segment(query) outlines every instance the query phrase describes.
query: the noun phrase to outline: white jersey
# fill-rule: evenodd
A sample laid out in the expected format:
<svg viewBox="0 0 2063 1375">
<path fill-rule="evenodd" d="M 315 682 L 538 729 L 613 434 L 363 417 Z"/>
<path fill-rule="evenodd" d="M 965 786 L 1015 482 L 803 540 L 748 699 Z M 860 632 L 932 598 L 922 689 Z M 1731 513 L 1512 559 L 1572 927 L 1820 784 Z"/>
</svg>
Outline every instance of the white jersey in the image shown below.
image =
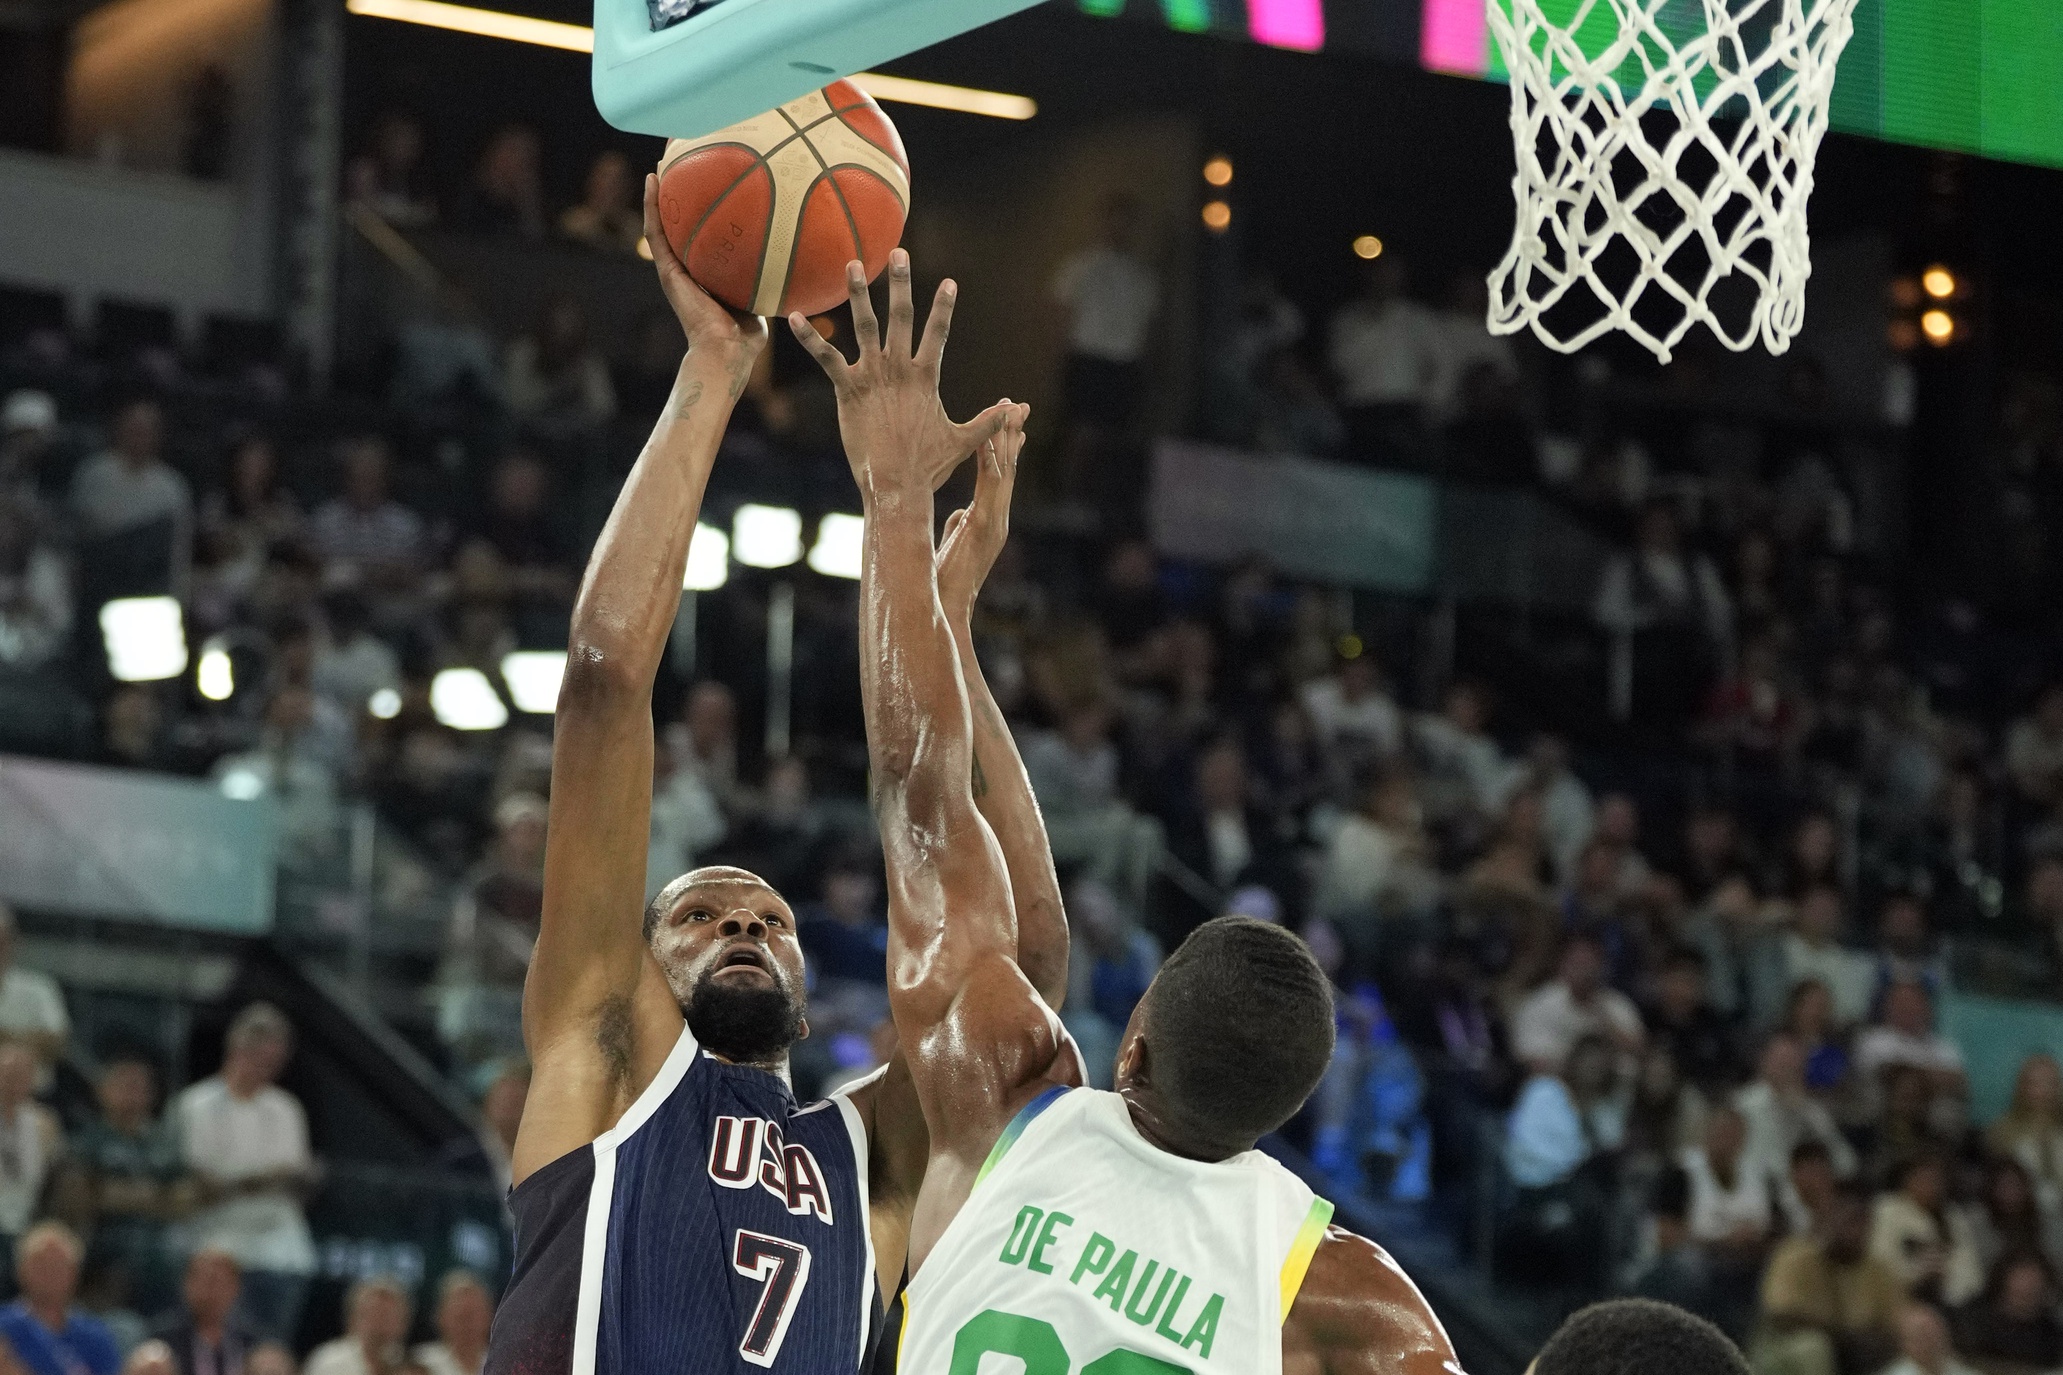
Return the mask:
<svg viewBox="0 0 2063 1375">
<path fill-rule="evenodd" d="M 1280 1375 L 1282 1325 L 1332 1214 L 1332 1205 L 1258 1150 L 1211 1164 L 1161 1151 L 1139 1135 L 1121 1096 L 1106 1091 L 1056 1088 L 1027 1105 L 1000 1137 L 966 1202 L 908 1285 L 898 1375 L 1050 1375 L 1071 1370 L 1086 1375 Z"/>
</svg>

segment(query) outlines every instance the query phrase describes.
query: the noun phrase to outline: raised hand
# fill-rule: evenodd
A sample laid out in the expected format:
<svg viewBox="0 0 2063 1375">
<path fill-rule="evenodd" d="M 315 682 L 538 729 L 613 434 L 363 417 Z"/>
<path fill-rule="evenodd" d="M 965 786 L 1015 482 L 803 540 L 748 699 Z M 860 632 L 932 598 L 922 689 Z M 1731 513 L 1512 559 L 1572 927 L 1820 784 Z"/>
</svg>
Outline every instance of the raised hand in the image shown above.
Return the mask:
<svg viewBox="0 0 2063 1375">
<path fill-rule="evenodd" d="M 1001 401 L 965 424 L 952 423 L 938 397 L 937 384 L 957 289 L 949 278 L 940 285 L 919 344 L 912 350 L 913 312 L 910 256 L 899 247 L 890 254 L 890 314 L 885 338 L 874 314 L 863 267 L 857 260 L 847 265 L 847 282 L 859 357 L 851 364 L 798 312 L 788 316 L 792 331 L 833 382 L 847 459 L 865 496 L 893 490 L 935 490 L 970 453 L 993 437 L 1013 413 L 1022 421 L 1024 410 Z"/>
<path fill-rule="evenodd" d="M 767 321 L 762 317 L 734 313 L 709 296 L 691 277 L 666 235 L 659 209 L 659 177 L 648 173 L 644 189 L 644 231 L 662 289 L 687 337 L 690 356 L 722 366 L 733 398 L 741 394 L 756 358 L 769 340 Z"/>
<path fill-rule="evenodd" d="M 949 515 L 934 562 L 942 606 L 950 616 L 968 617 L 983 584 L 1007 540 L 1010 507 L 1017 475 L 1018 460 L 1025 438 L 1023 425 L 1029 406 L 1016 406 L 994 438 L 983 445 L 979 454 L 975 491 L 968 506 Z"/>
</svg>

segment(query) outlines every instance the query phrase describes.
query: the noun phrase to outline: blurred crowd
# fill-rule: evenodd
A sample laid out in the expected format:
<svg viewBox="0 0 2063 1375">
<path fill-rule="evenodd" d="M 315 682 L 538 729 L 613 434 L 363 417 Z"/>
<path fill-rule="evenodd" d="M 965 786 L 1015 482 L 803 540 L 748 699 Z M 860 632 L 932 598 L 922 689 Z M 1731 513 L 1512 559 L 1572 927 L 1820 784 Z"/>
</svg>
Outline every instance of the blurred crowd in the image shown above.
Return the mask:
<svg viewBox="0 0 2063 1375">
<path fill-rule="evenodd" d="M 1452 668 L 1414 608 L 1286 580 L 1257 559 L 1211 569 L 1161 557 L 1122 500 L 1096 526 L 1025 520 L 982 593 L 976 635 L 994 694 L 1013 726 L 1066 883 L 1076 951 L 1065 1021 L 1099 1070 L 1165 952 L 1207 916 L 1236 910 L 1301 930 L 1340 985 L 1340 1045 L 1331 1074 L 1288 1136 L 1342 1189 L 1414 1208 L 1517 1286 L 1662 1295 L 1719 1320 L 1772 1375 L 1869 1375 L 1900 1358 L 1933 1375 L 1962 1360 L 1991 1372 L 2062 1367 L 2063 1103 L 2054 1059 L 2029 1058 L 2004 1117 L 1974 1121 L 1961 1047 L 1936 1024 L 1973 937 L 2022 991 L 2063 998 L 2063 696 L 2032 601 L 1916 600 L 1857 532 L 1869 500 L 1808 359 L 1760 430 L 1697 408 L 1669 433 L 1549 434 L 1539 362 L 1483 335 L 1478 278 L 1433 309 L 1393 252 L 1311 340 L 1301 310 L 1264 278 L 1242 286 L 1199 427 L 1228 442 L 1535 489 L 1610 547 L 1579 636 L 1601 663 L 1596 718 L 1559 719 L 1495 662 Z M 500 349 L 492 394 L 305 400 L 280 366 L 216 371 L 162 348 L 116 353 L 54 330 L 7 342 L 0 374 L 0 749 L 199 776 L 282 809 L 288 863 L 322 873 L 363 808 L 412 856 L 379 881 L 431 896 L 438 925 L 409 992 L 433 1011 L 436 1058 L 484 1095 L 485 1132 L 446 1163 L 502 1179 L 521 1098 L 519 995 L 541 911 L 550 717 L 521 710 L 504 668 L 512 650 L 559 648 L 585 553 L 678 361 L 677 336 L 607 359 L 565 299 Z M 889 1054 L 882 882 L 864 797 L 852 584 L 802 568 L 747 570 L 690 599 L 660 678 L 649 888 L 698 863 L 743 863 L 795 901 L 812 973 L 812 1035 L 796 1055 L 799 1093 L 865 1073 Z M 248 1012 L 221 1076 L 186 1090 L 155 1128 L 150 1065 L 99 1049 L 103 1123 L 63 1129 L 37 1103 L 37 1068 L 63 1041 L 0 1054 L 0 1161 L 0 1204 L 25 1159 L 48 1176 L 0 1226 L 18 1237 L 25 1305 L 4 1322 L 24 1369 L 65 1334 L 79 1279 L 134 1226 L 188 1227 L 196 1209 L 270 1206 L 281 1250 L 201 1243 L 145 1249 L 192 1260 L 125 1280 L 187 1316 L 132 1368 L 253 1372 L 292 1368 L 254 1343 L 295 1333 L 288 1217 L 315 1176 L 298 1107 L 273 1095 L 284 1021 Z M 1089 499 L 1108 458 L 1145 441 L 1159 294 L 1133 206 L 1113 202 L 1100 238 L 1068 258 L 1051 289 L 1071 320 L 1056 495 Z M 534 132 L 498 133 L 462 194 L 437 201 L 418 183 L 421 129 L 387 119 L 348 170 L 348 196 L 384 219 L 635 252 L 639 228 L 628 161 L 605 155 L 579 203 L 553 220 L 540 193 Z M 776 348 L 742 402 L 704 518 L 719 527 L 742 500 L 849 509 L 828 398 Z M 477 1370 L 487 1291 L 459 1275 L 434 1296 L 443 1352 L 405 1358 L 415 1294 L 382 1280 L 353 1291 L 347 1336 L 309 1359 L 316 1373 Z M 2000 419 L 1995 443 L 2017 503 L 2016 589 L 2056 584 L 2040 531 L 2063 466 L 2056 384 L 2023 378 Z M 128 683 L 110 673 L 97 608 L 138 595 L 176 598 L 195 660 L 219 653 L 227 673 Z M 264 1115 L 252 1193 L 211 1196 L 204 1118 Z M 460 724 L 433 699 L 440 672 L 477 669 L 501 709 Z M 767 669 L 774 605 L 795 637 L 784 708 Z M 194 1357 L 227 1341 L 250 1326 L 247 1355 Z"/>
</svg>

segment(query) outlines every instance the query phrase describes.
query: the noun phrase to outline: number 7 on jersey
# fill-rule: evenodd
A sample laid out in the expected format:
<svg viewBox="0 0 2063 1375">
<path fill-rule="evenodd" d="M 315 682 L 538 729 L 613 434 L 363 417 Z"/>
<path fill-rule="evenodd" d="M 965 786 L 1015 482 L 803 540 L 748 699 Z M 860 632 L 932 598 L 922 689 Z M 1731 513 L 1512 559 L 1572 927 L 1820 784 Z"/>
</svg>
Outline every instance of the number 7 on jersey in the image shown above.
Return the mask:
<svg viewBox="0 0 2063 1375">
<path fill-rule="evenodd" d="M 794 1242 L 741 1228 L 735 1238 L 733 1264 L 738 1273 L 761 1282 L 764 1287 L 752 1320 L 739 1347 L 741 1358 L 755 1365 L 770 1368 L 777 1357 L 793 1315 L 807 1283 L 812 1258 L 807 1247 Z"/>
</svg>

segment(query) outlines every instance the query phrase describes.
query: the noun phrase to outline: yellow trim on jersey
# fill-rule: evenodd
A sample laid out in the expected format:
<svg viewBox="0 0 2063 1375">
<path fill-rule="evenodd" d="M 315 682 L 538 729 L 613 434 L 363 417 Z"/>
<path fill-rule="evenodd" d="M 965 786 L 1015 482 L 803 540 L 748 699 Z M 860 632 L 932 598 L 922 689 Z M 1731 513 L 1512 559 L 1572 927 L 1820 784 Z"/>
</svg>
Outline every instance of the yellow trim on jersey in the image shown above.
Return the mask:
<svg viewBox="0 0 2063 1375">
<path fill-rule="evenodd" d="M 1309 1210 L 1293 1241 L 1280 1273 L 1281 1321 L 1286 1321 L 1315 1253 L 1334 1212 L 1334 1204 L 1323 1198 L 1314 1198 Z"/>
<path fill-rule="evenodd" d="M 910 1318 L 910 1308 L 907 1285 L 905 1284 L 903 1295 L 904 1313 L 901 1325 L 897 1335 L 897 1349 L 894 1370 L 899 1372 L 903 1369 L 902 1354 L 907 1348 L 907 1336 Z"/>
</svg>

